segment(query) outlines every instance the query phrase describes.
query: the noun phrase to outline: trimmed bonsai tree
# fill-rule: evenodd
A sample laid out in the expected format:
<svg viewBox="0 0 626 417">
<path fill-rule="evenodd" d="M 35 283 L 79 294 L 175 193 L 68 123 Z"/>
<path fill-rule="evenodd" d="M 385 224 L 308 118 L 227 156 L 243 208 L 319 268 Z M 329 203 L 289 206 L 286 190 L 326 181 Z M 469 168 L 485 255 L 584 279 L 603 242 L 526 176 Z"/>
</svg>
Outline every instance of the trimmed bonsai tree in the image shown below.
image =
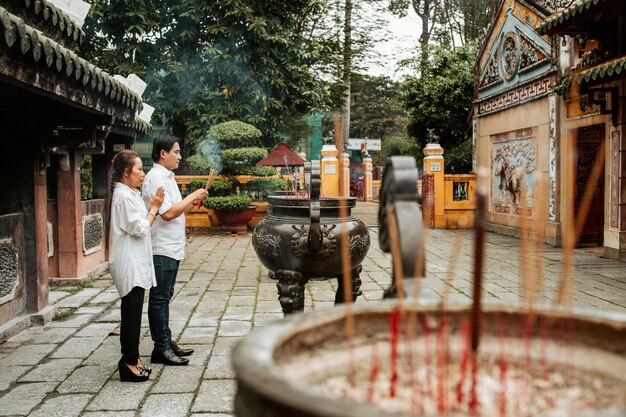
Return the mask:
<svg viewBox="0 0 626 417">
<path fill-rule="evenodd" d="M 209 197 L 204 204 L 206 208 L 212 208 L 217 211 L 237 211 L 250 206 L 252 199 L 246 195 L 239 195 L 240 183 L 236 177 L 240 175 L 265 176 L 275 175 L 275 170 L 271 167 L 256 167 L 256 163 L 267 155 L 267 150 L 260 147 L 262 134 L 255 126 L 238 121 L 229 121 L 212 126 L 209 130 L 205 139 L 199 143 L 197 153 L 188 159 L 189 165 L 198 172 L 206 172 L 210 169 L 217 169 L 221 175 L 226 176 L 230 184 L 230 195 L 217 195 L 209 191 Z"/>
</svg>

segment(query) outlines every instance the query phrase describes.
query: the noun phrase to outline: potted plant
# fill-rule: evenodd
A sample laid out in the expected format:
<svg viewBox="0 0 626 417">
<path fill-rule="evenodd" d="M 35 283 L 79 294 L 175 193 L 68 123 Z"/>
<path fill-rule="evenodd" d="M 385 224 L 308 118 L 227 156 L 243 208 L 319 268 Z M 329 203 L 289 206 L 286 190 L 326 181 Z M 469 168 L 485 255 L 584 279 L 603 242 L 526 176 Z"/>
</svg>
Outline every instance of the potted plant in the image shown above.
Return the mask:
<svg viewBox="0 0 626 417">
<path fill-rule="evenodd" d="M 245 175 L 261 176 L 274 175 L 276 171 L 270 167 L 255 167 L 256 163 L 267 155 L 267 150 L 258 146 L 261 142 L 261 132 L 252 125 L 236 121 L 229 121 L 211 127 L 206 138 L 199 143 L 197 154 L 189 158 L 189 164 L 195 169 L 201 169 L 214 168 L 219 170 L 220 174 L 228 178 L 229 186 L 228 195 L 215 195 L 209 190 L 209 197 L 205 202 L 205 207 L 214 210 L 217 217 L 222 224 L 222 230 L 236 232 L 242 232 L 246 230 L 246 225 L 257 209 L 251 205 L 252 199 L 246 195 L 239 195 L 241 182 L 238 177 Z M 216 159 L 215 149 L 220 150 L 221 160 Z M 238 224 L 232 224 L 236 220 L 244 223 Z"/>
<path fill-rule="evenodd" d="M 248 196 L 244 195 L 230 195 L 226 196 L 210 196 L 204 203 L 205 207 L 214 210 L 217 217 L 222 224 L 222 230 L 229 232 L 245 232 L 247 229 L 247 224 L 255 214 L 256 208 L 252 203 L 252 199 Z"/>
</svg>

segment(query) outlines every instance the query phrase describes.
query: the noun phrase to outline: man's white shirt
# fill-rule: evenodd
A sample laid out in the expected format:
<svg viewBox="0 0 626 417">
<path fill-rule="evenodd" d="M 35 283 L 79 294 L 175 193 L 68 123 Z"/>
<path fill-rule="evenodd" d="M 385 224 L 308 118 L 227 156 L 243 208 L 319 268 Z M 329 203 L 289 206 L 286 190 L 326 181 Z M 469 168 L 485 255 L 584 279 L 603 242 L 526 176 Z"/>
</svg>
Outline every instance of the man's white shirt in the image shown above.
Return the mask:
<svg viewBox="0 0 626 417">
<path fill-rule="evenodd" d="M 153 254 L 156 255 L 166 256 L 178 260 L 182 260 L 185 256 L 185 216 L 182 214 L 176 218 L 166 222 L 160 215 L 166 212 L 175 204 L 182 201 L 182 196 L 174 178 L 176 174 L 155 162 L 152 168 L 146 175 L 142 189 L 142 194 L 146 207 L 149 208 L 150 196 L 155 193 L 159 187 L 163 187 L 165 191 L 165 198 L 155 222 L 151 228 L 152 244 Z"/>
</svg>

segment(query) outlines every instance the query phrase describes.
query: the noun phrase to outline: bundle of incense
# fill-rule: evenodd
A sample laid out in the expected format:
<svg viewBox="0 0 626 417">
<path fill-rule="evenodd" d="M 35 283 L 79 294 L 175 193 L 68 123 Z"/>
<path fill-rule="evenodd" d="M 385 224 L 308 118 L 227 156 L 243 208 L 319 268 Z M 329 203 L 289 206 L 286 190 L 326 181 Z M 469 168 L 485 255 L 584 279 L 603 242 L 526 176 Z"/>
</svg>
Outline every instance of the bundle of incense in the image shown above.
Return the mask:
<svg viewBox="0 0 626 417">
<path fill-rule="evenodd" d="M 218 172 L 214 169 L 211 169 L 208 175 L 207 181 L 206 182 L 205 189 L 208 191 L 211 185 L 217 176 Z"/>
</svg>

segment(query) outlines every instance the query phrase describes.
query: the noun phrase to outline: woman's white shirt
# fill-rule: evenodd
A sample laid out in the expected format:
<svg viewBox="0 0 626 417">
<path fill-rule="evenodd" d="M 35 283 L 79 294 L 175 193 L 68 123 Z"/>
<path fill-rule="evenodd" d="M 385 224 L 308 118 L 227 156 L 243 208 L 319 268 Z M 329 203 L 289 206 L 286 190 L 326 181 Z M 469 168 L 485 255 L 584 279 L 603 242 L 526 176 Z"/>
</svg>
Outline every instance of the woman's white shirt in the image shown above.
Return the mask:
<svg viewBox="0 0 626 417">
<path fill-rule="evenodd" d="M 150 229 L 150 224 L 146 217 L 146 207 L 139 191 L 118 182 L 115 186 L 112 199 L 111 212 L 110 232 L 111 240 L 109 262 L 109 269 L 120 296 L 125 296 L 136 286 L 147 289 L 157 285 L 154 271 Z"/>
</svg>

